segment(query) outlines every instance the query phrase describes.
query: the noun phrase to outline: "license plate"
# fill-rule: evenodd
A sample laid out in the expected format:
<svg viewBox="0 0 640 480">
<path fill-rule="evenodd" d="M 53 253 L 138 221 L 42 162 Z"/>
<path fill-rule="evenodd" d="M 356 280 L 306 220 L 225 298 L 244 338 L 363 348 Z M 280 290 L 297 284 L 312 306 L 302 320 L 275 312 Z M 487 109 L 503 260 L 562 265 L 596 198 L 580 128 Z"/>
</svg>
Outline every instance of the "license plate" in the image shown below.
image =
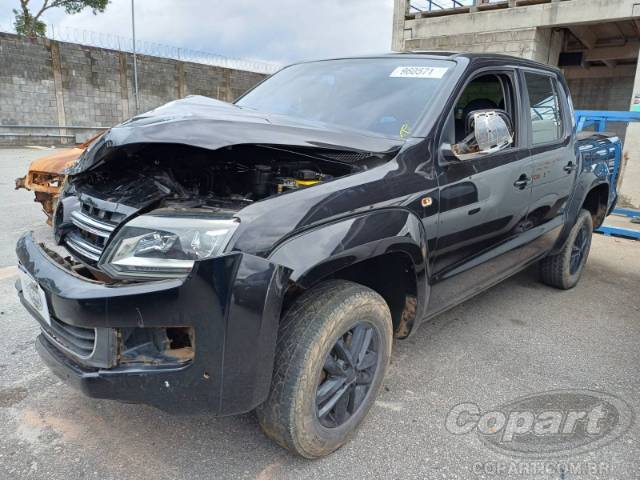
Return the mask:
<svg viewBox="0 0 640 480">
<path fill-rule="evenodd" d="M 36 310 L 41 317 L 47 324 L 51 325 L 50 317 L 45 294 L 43 290 L 35 279 L 34 279 L 27 273 L 20 268 L 19 273 L 23 295 L 26 302 L 35 310 Z"/>
</svg>

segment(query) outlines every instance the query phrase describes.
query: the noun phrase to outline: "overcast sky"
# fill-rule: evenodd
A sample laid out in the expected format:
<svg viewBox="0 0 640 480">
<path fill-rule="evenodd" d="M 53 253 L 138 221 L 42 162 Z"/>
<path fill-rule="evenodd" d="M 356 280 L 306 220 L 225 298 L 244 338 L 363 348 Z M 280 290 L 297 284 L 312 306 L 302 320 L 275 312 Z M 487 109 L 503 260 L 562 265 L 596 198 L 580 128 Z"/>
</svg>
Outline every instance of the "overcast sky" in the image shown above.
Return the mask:
<svg viewBox="0 0 640 480">
<path fill-rule="evenodd" d="M 205 51 L 227 56 L 287 63 L 298 60 L 365 53 L 390 51 L 393 0 L 154 0 L 135 0 L 137 39 L 179 47 Z M 67 27 L 130 37 L 130 0 L 112 0 L 104 13 L 94 16 L 89 9 L 77 15 L 67 15 L 61 10 L 50 10 L 44 17 L 44 21 L 63 31 Z M 6 28 L 12 21 L 12 9 L 18 6 L 20 0 L 0 0 L 0 27 Z M 37 11 L 43 0 L 30 0 Z"/>
</svg>

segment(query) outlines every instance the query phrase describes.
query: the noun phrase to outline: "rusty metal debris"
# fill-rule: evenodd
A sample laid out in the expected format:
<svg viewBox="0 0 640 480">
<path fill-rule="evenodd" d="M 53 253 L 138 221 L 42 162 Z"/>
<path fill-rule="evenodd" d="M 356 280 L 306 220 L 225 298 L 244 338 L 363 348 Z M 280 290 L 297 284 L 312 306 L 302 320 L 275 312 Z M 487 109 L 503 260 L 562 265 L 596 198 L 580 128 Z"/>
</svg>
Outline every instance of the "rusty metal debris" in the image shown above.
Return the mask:
<svg viewBox="0 0 640 480">
<path fill-rule="evenodd" d="M 90 139 L 86 142 L 73 148 L 63 150 L 37 159 L 32 162 L 26 175 L 15 180 L 15 189 L 26 189 L 34 192 L 35 196 L 35 201 L 41 203 L 45 214 L 47 215 L 47 223 L 51 224 L 58 197 L 66 179 L 64 172 L 67 168 L 75 164 L 82 153 L 97 136 Z"/>
</svg>

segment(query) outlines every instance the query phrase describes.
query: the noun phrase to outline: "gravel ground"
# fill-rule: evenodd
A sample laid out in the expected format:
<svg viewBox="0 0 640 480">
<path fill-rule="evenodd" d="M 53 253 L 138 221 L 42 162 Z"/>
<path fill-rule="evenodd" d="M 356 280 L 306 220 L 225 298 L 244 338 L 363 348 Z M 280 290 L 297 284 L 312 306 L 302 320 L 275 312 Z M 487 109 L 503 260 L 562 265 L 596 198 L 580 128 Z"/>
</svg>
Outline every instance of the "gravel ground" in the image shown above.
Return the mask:
<svg viewBox="0 0 640 480">
<path fill-rule="evenodd" d="M 45 228 L 43 215 L 29 192 L 13 190 L 13 179 L 26 171 L 29 161 L 47 152 L 27 149 L 0 149 L 0 198 L 4 208 L 0 224 L 0 478 L 66 479 L 335 478 L 610 478 L 621 479 L 640 478 L 640 433 L 636 424 L 604 446 L 586 453 L 543 458 L 547 471 L 525 470 L 529 461 L 486 446 L 475 434 L 454 435 L 445 428 L 446 415 L 456 404 L 473 402 L 485 411 L 521 396 L 558 389 L 588 389 L 606 392 L 623 400 L 636 415 L 640 415 L 640 242 L 595 235 L 588 266 L 578 287 L 565 293 L 538 284 L 534 271 L 526 271 L 426 324 L 410 339 L 397 343 L 384 389 L 367 419 L 352 441 L 330 457 L 314 462 L 298 459 L 275 445 L 262 434 L 253 414 L 217 419 L 206 415 L 173 417 L 149 407 L 88 399 L 60 382 L 43 365 L 32 347 L 39 328 L 18 303 L 14 288 L 16 277 L 14 245 L 20 234 L 29 229 Z M 515 474 L 498 470 L 504 466 L 521 468 Z M 565 471 L 557 468 L 557 461 L 574 464 Z M 597 465 L 597 471 L 571 470 Z"/>
</svg>

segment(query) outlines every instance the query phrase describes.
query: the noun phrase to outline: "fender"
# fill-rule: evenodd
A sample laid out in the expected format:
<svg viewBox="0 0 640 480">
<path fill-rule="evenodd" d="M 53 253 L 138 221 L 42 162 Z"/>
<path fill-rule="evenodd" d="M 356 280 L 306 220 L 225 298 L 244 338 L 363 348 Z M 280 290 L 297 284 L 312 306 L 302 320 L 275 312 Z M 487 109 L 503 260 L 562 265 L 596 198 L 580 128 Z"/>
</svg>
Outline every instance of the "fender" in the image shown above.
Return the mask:
<svg viewBox="0 0 640 480">
<path fill-rule="evenodd" d="M 416 275 L 417 299 L 416 320 L 423 318 L 429 293 L 427 255 L 427 238 L 422 222 L 415 214 L 404 208 L 391 207 L 344 218 L 303 231 L 277 246 L 268 257 L 271 262 L 293 270 L 289 278 L 304 288 L 309 288 L 324 278 L 345 268 L 367 259 L 387 254 L 400 252 L 406 254 L 412 261 Z"/>
<path fill-rule="evenodd" d="M 577 177 L 575 186 L 569 202 L 567 205 L 565 215 L 565 223 L 553 249 L 550 253 L 553 254 L 558 253 L 564 245 L 571 229 L 575 223 L 580 210 L 585 201 L 588 194 L 596 187 L 603 185 L 609 185 L 609 196 L 607 210 L 608 215 L 617 198 L 614 186 L 613 190 L 607 177 L 602 178 L 594 174 L 593 164 L 590 163 L 586 165 L 582 162 L 581 174 Z"/>
</svg>

